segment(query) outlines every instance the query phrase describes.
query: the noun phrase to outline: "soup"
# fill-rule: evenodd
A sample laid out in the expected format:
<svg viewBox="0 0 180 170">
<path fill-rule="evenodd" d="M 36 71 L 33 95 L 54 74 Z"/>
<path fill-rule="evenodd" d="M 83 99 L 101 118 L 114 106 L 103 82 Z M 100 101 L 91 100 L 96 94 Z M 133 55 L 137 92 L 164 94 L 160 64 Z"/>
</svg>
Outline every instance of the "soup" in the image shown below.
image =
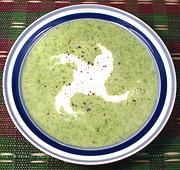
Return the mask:
<svg viewBox="0 0 180 170">
<path fill-rule="evenodd" d="M 54 28 L 49 31 L 37 41 L 28 54 L 23 66 L 21 78 L 21 88 L 24 104 L 30 116 L 34 122 L 40 129 L 53 138 L 63 143 L 79 147 L 92 148 L 109 146 L 123 141 L 134 134 L 141 129 L 151 115 L 156 103 L 158 95 L 158 79 L 156 67 L 150 53 L 140 40 L 133 34 L 124 28 L 109 22 L 92 19 L 83 19 L 65 23 Z"/>
</svg>

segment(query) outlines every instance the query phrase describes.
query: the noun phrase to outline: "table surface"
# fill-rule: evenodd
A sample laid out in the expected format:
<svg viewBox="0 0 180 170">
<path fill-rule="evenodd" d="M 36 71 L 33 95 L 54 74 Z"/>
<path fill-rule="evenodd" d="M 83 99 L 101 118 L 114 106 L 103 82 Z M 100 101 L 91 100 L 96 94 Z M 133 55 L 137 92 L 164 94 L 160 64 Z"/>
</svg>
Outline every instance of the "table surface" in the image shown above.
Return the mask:
<svg viewBox="0 0 180 170">
<path fill-rule="evenodd" d="M 0 170 L 42 170 L 40 169 L 57 170 L 61 169 L 70 170 L 91 170 L 95 169 L 120 170 L 146 170 L 150 169 L 155 170 L 176 170 L 174 169 L 180 170 L 180 95 L 179 91 L 180 85 L 179 81 L 180 79 L 180 0 L 110 0 L 90 0 L 86 1 L 80 0 L 7 0 L 1 0 L 0 3 L 0 80 L 1 84 L 0 89 Z M 4 104 L 2 88 L 2 77 L 4 65 L 9 51 L 16 39 L 25 28 L 34 21 L 45 14 L 56 9 L 71 5 L 78 4 L 81 3 L 97 3 L 112 6 L 129 12 L 137 16 L 151 26 L 162 39 L 170 51 L 175 66 L 177 78 L 177 95 L 175 105 L 171 116 L 165 128 L 152 143 L 138 153 L 124 160 L 110 164 L 98 166 L 84 166 L 76 165 L 64 162 L 51 157 L 43 153 L 32 145 L 21 135 L 12 122 Z"/>
</svg>

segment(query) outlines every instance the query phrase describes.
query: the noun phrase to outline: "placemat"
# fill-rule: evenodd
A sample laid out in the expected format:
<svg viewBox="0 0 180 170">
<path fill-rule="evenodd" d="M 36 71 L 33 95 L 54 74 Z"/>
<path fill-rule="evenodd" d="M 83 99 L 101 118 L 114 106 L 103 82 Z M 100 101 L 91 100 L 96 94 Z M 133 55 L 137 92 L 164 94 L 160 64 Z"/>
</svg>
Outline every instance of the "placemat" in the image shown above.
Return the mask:
<svg viewBox="0 0 180 170">
<path fill-rule="evenodd" d="M 86 1 L 82 0 L 0 0 L 0 80 L 1 84 L 0 89 L 0 170 L 61 170 L 93 170 L 97 169 L 116 170 L 149 170 L 147 169 L 156 170 L 180 170 L 180 90 L 180 21 L 180 0 L 108 0 L 90 0 Z M 86 4 L 87 3 L 97 4 L 95 3 L 112 6 L 129 12 L 137 16 L 151 26 L 158 34 L 166 44 L 170 52 L 175 65 L 177 77 L 177 97 L 173 112 L 166 126 L 154 141 L 143 150 L 127 159 L 110 164 L 98 166 L 84 166 L 76 165 L 64 162 L 51 157 L 41 152 L 32 145 L 21 135 L 12 122 L 4 104 L 2 88 L 2 77 L 4 65 L 9 51 L 16 39 L 25 28 L 34 21 L 43 15 L 55 9 L 71 5 L 78 4 L 80 3 Z"/>
</svg>

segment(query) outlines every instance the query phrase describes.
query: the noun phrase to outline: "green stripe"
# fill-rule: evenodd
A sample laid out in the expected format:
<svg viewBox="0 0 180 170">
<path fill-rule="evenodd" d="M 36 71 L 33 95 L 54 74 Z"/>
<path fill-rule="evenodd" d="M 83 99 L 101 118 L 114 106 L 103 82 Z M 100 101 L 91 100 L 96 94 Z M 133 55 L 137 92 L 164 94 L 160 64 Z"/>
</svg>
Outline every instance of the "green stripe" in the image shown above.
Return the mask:
<svg viewBox="0 0 180 170">
<path fill-rule="evenodd" d="M 14 162 L 12 163 L 0 163 L 0 169 L 4 170 L 8 169 L 10 170 L 14 169 L 16 170 L 20 169 L 36 170 L 41 169 L 45 170 L 48 169 L 48 165 L 47 161 L 49 156 L 34 156 L 31 154 L 38 153 L 43 153 L 40 151 L 28 142 L 26 139 L 22 138 L 17 138 L 19 139 L 14 138 L 10 138 L 6 137 L 7 138 L 0 138 L 0 152 L 1 154 L 4 153 L 12 154 L 13 155 L 4 156 L 4 155 L 0 155 L 0 160 L 3 161 L 11 160 Z M 40 163 L 34 162 L 36 161 L 45 161 L 45 164 L 44 162 Z"/>
<path fill-rule="evenodd" d="M 173 42 L 178 42 L 178 40 L 180 40 L 180 22 L 180 16 L 178 15 L 174 15 L 158 14 L 149 14 L 151 15 L 143 14 L 137 14 L 136 16 L 138 17 L 145 22 L 152 28 L 153 28 L 158 35 L 166 42 L 168 41 Z M 158 30 L 154 28 L 156 28 L 155 25 L 168 25 L 168 30 Z"/>
<path fill-rule="evenodd" d="M 45 14 L 47 13 L 35 13 L 17 12 L 0 12 L 0 21 L 4 24 L 0 24 L 0 31 L 1 39 L 3 39 L 16 40 L 18 37 L 26 27 L 39 18 Z M 12 26 L 18 26 L 16 25 L 21 26 L 26 26 L 22 28 L 15 28 Z M 11 24 L 15 22 L 15 23 L 17 22 L 24 23 L 26 24 L 15 24 L 17 25 Z"/>
<path fill-rule="evenodd" d="M 164 138 L 164 152 L 180 152 L 180 137 L 177 137 L 168 135 L 168 137 Z M 159 142 L 159 148 L 161 144 Z M 178 132 L 178 129 L 177 130 Z"/>
<path fill-rule="evenodd" d="M 180 162 L 167 162 L 165 163 L 165 167 L 166 169 L 164 170 L 179 170 L 180 168 Z"/>
<path fill-rule="evenodd" d="M 64 162 L 49 156 L 48 159 L 48 170 L 60 169 L 64 169 L 65 166 L 66 168 L 67 163 Z"/>
<path fill-rule="evenodd" d="M 154 24 L 159 24 L 157 25 L 163 24 L 161 25 L 165 24 L 168 24 L 168 18 L 166 14 L 154 14 L 153 16 L 153 20 Z"/>
<path fill-rule="evenodd" d="M 167 40 L 173 41 L 175 39 L 180 39 L 180 33 L 179 29 L 180 29 L 177 23 L 180 21 L 180 16 L 173 16 L 173 17 L 170 15 L 168 16 L 164 14 L 153 14 L 149 15 L 143 14 L 139 14 L 135 15 L 137 16 L 153 28 L 159 35 L 162 39 L 166 41 Z M 33 13 L 21 12 L 0 12 L 0 21 L 1 19 L 3 24 L 1 24 L 0 29 L 0 35 L 1 35 L 3 39 L 9 39 L 13 40 L 17 39 L 17 38 L 24 29 L 25 28 L 11 28 L 12 21 L 13 22 L 24 22 L 25 24 L 25 26 L 27 26 L 37 19 L 47 13 L 43 12 L 37 12 Z M 155 25 L 168 25 L 168 30 L 156 30 L 154 26 Z"/>
<path fill-rule="evenodd" d="M 12 163 L 0 163 L 0 169 L 3 170 L 14 170 L 14 164 Z"/>
<path fill-rule="evenodd" d="M 29 25 L 36 20 L 47 13 L 43 12 L 39 12 L 37 13 L 27 13 L 27 25 Z"/>
</svg>

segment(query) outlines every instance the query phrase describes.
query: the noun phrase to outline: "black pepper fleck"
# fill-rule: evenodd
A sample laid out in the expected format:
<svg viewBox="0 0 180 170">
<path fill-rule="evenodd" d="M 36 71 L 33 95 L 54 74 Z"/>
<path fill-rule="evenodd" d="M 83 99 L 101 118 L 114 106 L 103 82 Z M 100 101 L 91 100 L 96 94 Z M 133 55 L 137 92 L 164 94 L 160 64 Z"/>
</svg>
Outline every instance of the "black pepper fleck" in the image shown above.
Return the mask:
<svg viewBox="0 0 180 170">
<path fill-rule="evenodd" d="M 91 111 L 91 108 L 89 108 L 86 110 L 87 112 Z"/>
</svg>

